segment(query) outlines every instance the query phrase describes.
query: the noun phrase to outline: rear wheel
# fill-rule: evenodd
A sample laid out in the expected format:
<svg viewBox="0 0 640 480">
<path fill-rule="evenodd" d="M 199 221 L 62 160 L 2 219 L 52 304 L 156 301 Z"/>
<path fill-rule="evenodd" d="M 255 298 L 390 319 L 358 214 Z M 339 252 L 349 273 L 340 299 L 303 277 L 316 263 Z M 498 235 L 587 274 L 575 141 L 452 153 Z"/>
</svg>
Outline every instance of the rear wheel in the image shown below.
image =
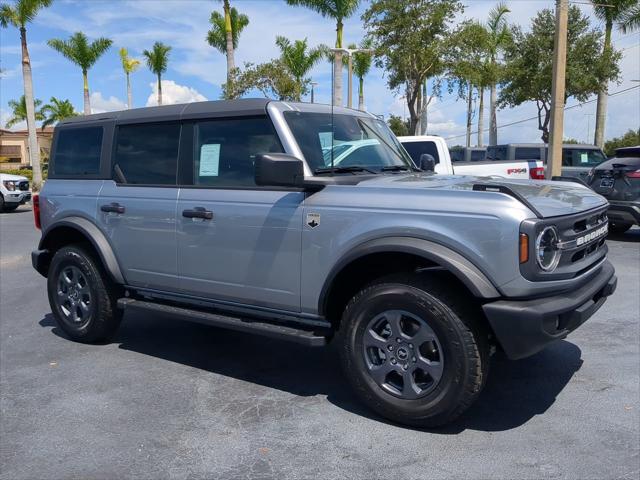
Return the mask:
<svg viewBox="0 0 640 480">
<path fill-rule="evenodd" d="M 101 265 L 86 248 L 76 245 L 61 248 L 54 254 L 48 273 L 48 293 L 51 309 L 60 327 L 74 340 L 82 342 L 97 342 L 108 340 L 118 328 L 121 318 L 121 313 L 117 308 L 120 288 L 109 279 Z"/>
<path fill-rule="evenodd" d="M 341 327 L 343 368 L 348 379 L 356 393 L 365 404 L 386 418 L 405 424 L 423 427 L 435 427 L 452 421 L 465 411 L 480 393 L 488 371 L 489 352 L 486 338 L 475 326 L 471 311 L 459 307 L 463 304 L 453 299 L 438 282 L 417 276 L 391 278 L 363 289 L 349 303 L 344 312 Z"/>
<path fill-rule="evenodd" d="M 616 223 L 610 222 L 609 227 L 608 227 L 610 232 L 616 234 L 622 234 L 629 230 L 632 226 L 632 224 L 626 223 Z"/>
</svg>

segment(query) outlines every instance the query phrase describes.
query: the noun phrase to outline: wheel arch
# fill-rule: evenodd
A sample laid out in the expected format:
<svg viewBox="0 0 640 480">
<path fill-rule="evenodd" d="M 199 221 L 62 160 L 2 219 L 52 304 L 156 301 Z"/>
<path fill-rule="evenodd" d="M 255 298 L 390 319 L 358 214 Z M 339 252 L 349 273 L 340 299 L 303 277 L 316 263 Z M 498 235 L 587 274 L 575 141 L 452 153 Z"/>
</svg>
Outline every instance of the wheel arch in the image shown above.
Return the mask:
<svg viewBox="0 0 640 480">
<path fill-rule="evenodd" d="M 38 271 L 45 276 L 47 275 L 49 262 L 56 250 L 64 246 L 84 241 L 90 244 L 92 248 L 99 257 L 104 267 L 113 281 L 119 284 L 124 284 L 125 280 L 114 252 L 108 240 L 98 227 L 88 220 L 81 217 L 68 217 L 51 225 L 43 234 L 38 247 L 40 251 L 46 252 L 47 262 L 42 262 Z"/>
<path fill-rule="evenodd" d="M 363 268 L 367 271 L 370 261 L 384 258 L 384 264 L 392 265 L 392 269 L 389 273 L 394 273 L 405 268 L 435 268 L 448 272 L 476 298 L 481 300 L 501 297 L 500 293 L 483 272 L 464 256 L 440 244 L 428 240 L 411 237 L 385 237 L 365 242 L 357 246 L 341 257 L 331 270 L 324 283 L 318 302 L 318 312 L 329 320 L 336 320 L 336 308 L 332 309 L 331 304 L 335 300 L 334 295 L 344 281 L 349 281 L 350 272 L 355 269 Z M 342 299 L 337 303 L 343 303 Z"/>
</svg>

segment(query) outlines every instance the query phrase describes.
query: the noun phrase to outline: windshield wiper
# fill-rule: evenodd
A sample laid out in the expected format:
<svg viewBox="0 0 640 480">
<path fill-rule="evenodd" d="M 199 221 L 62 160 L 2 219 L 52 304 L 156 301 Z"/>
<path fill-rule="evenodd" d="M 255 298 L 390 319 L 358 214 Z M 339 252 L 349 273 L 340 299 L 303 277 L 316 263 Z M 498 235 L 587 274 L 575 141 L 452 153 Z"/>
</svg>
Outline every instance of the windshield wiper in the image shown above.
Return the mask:
<svg viewBox="0 0 640 480">
<path fill-rule="evenodd" d="M 400 165 L 392 165 L 390 166 L 386 166 L 381 168 L 381 171 L 386 171 L 390 172 L 397 171 L 408 171 L 409 167 L 408 166 Z"/>
<path fill-rule="evenodd" d="M 314 174 L 335 173 L 346 173 L 367 172 L 373 174 L 378 174 L 374 171 L 360 166 L 336 166 L 332 167 L 328 167 L 318 168 L 314 170 Z"/>
</svg>

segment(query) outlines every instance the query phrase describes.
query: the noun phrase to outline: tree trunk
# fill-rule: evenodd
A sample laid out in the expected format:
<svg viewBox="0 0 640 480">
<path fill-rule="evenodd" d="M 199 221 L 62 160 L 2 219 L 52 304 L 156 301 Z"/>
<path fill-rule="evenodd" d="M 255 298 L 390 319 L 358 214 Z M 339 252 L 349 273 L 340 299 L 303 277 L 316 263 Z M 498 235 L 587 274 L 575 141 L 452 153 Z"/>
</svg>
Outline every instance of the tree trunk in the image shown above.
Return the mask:
<svg viewBox="0 0 640 480">
<path fill-rule="evenodd" d="M 426 135 L 428 130 L 428 103 L 429 105 L 428 97 L 428 93 L 427 84 L 428 80 L 425 81 L 422 87 L 422 100 L 423 100 L 422 104 L 420 122 L 420 128 L 419 135 Z"/>
<path fill-rule="evenodd" d="M 421 124 L 422 116 L 423 102 L 422 91 L 421 87 L 418 89 L 416 102 L 417 108 L 416 110 L 417 118 L 415 129 L 415 135 L 419 135 L 422 129 Z"/>
<path fill-rule="evenodd" d="M 162 89 L 161 78 L 161 74 L 158 74 L 158 80 L 157 78 L 158 84 L 158 105 L 162 105 L 163 98 L 162 97 Z"/>
<path fill-rule="evenodd" d="M 489 139 L 489 145 L 497 145 L 497 120 L 496 116 L 497 90 L 496 84 L 492 84 L 490 88 L 490 116 Z"/>
<path fill-rule="evenodd" d="M 42 182 L 42 174 L 40 162 L 40 153 L 37 138 L 35 120 L 35 109 L 31 68 L 30 59 L 27 46 L 26 29 L 22 26 L 20 30 L 22 53 L 22 61 L 23 79 L 26 109 L 26 115 L 28 135 L 29 158 L 33 174 L 32 186 L 35 191 L 39 190 Z"/>
<path fill-rule="evenodd" d="M 468 94 L 467 117 L 467 122 L 466 127 L 467 125 L 466 136 L 466 147 L 470 147 L 471 143 L 471 136 L 472 114 L 472 86 L 469 81 L 467 85 L 468 89 L 467 96 Z"/>
<path fill-rule="evenodd" d="M 84 106 L 84 115 L 90 115 L 91 113 L 90 101 L 88 81 L 88 72 L 85 70 L 82 71 L 83 79 L 83 84 Z"/>
<path fill-rule="evenodd" d="M 342 63 L 342 52 L 335 52 L 334 56 L 333 89 L 333 97 L 332 104 L 338 106 L 342 106 L 343 102 L 343 92 Z M 337 31 L 336 48 L 342 48 L 343 26 L 341 19 L 337 21 L 336 33 Z"/>
<path fill-rule="evenodd" d="M 484 124 L 484 88 L 479 86 L 478 91 L 479 97 L 478 120 L 478 127 L 477 144 L 478 148 L 483 146 Z"/>
<path fill-rule="evenodd" d="M 358 109 L 362 111 L 365 111 L 364 97 L 364 81 L 363 77 L 359 77 L 359 94 Z"/>
<path fill-rule="evenodd" d="M 234 56 L 233 37 L 230 9 L 230 5 L 228 0 L 224 0 L 225 29 L 226 37 L 226 46 L 227 68 L 227 81 L 228 85 L 231 85 L 232 79 L 232 73 L 235 68 Z"/>
<path fill-rule="evenodd" d="M 605 79 L 600 86 L 597 99 L 596 122 L 594 136 L 594 144 L 602 148 L 604 145 L 604 141 L 606 117 L 608 94 L 608 83 Z M 611 44 L 611 35 L 613 25 L 611 21 L 607 20 L 605 28 L 605 38 L 603 52 L 603 56 L 610 54 Z"/>
<path fill-rule="evenodd" d="M 128 109 L 132 109 L 132 94 L 129 73 L 126 73 L 127 87 L 127 101 Z"/>
</svg>

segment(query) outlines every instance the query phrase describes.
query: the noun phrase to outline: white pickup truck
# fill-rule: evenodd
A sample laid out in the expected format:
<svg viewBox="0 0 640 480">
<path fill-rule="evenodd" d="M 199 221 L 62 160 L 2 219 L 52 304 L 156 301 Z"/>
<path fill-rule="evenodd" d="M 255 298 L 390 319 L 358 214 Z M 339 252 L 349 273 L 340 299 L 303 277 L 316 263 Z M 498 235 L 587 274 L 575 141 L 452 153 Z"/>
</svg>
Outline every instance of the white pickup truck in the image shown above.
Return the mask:
<svg viewBox="0 0 640 480">
<path fill-rule="evenodd" d="M 422 154 L 429 154 L 435 159 L 435 173 L 446 174 L 481 176 L 488 176 L 519 179 L 544 179 L 545 171 L 543 160 L 510 160 L 506 161 L 492 160 L 461 162 L 452 162 L 448 148 L 444 139 L 438 136 L 402 136 L 397 138 L 418 166 Z"/>
</svg>

